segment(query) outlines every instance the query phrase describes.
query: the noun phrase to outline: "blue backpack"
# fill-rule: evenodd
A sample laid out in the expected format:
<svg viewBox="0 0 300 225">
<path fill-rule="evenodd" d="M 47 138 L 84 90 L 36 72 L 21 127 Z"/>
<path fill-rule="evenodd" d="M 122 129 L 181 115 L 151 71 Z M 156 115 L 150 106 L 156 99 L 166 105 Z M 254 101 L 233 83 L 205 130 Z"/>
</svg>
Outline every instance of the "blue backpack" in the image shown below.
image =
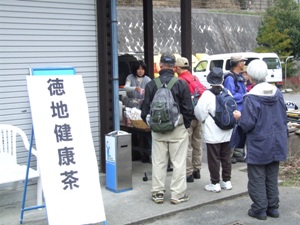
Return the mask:
<svg viewBox="0 0 300 225">
<path fill-rule="evenodd" d="M 223 130 L 227 130 L 231 129 L 235 126 L 236 122 L 235 117 L 234 119 L 233 112 L 237 109 L 237 105 L 233 97 L 231 96 L 226 88 L 223 88 L 220 93 L 216 95 L 216 107 L 215 116 L 212 116 L 209 112 L 209 114 L 214 120 L 216 124 L 219 128 Z"/>
</svg>

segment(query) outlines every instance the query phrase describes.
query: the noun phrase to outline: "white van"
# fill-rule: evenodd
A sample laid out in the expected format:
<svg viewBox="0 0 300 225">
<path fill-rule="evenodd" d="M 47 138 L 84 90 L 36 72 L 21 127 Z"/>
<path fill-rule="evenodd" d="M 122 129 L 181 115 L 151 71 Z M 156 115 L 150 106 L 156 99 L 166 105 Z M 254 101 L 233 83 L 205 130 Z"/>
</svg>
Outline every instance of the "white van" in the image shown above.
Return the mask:
<svg viewBox="0 0 300 225">
<path fill-rule="evenodd" d="M 204 56 L 193 69 L 193 75 L 195 75 L 199 78 L 200 82 L 208 88 L 210 88 L 210 86 L 207 82 L 206 78 L 212 67 L 220 67 L 225 73 L 229 72 L 230 68 L 230 60 L 231 56 L 237 55 L 241 55 L 247 59 L 246 63 L 246 67 L 252 60 L 256 59 L 260 59 L 266 62 L 268 69 L 268 75 L 266 78 L 267 82 L 271 83 L 275 85 L 279 85 L 282 81 L 282 69 L 280 59 L 276 53 L 265 53 L 243 52 L 238 53 L 234 53 L 220 54 Z"/>
</svg>

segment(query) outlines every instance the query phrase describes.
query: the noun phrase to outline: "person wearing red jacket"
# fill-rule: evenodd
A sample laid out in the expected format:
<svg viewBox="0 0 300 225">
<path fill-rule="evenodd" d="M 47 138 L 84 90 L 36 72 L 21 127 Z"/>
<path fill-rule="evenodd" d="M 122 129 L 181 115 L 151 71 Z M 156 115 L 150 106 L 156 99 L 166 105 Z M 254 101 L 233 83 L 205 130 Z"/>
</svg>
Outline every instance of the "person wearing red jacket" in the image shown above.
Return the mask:
<svg viewBox="0 0 300 225">
<path fill-rule="evenodd" d="M 186 164 L 186 168 L 187 182 L 194 182 L 194 179 L 200 179 L 201 177 L 200 173 L 201 169 L 202 154 L 201 127 L 201 122 L 199 121 L 194 117 L 191 123 L 191 125 L 188 129 L 188 134 L 189 140 L 187 156 Z M 189 87 L 190 82 L 189 81 L 194 79 L 194 77 L 190 72 L 189 70 L 190 66 L 187 58 L 181 57 L 176 60 L 175 67 L 175 72 L 177 72 L 178 76 L 178 78 L 186 82 L 186 83 Z"/>
</svg>

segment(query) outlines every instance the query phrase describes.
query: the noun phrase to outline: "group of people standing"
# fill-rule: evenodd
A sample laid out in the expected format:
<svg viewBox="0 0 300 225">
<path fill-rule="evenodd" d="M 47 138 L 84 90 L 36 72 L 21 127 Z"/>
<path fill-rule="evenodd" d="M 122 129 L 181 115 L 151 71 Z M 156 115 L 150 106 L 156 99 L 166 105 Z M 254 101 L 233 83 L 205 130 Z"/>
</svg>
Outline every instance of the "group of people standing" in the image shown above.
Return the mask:
<svg viewBox="0 0 300 225">
<path fill-rule="evenodd" d="M 204 91 L 195 108 L 192 103 L 191 96 L 187 82 L 180 76 L 194 76 L 189 72 L 190 66 L 188 60 L 183 57 L 176 60 L 173 54 L 165 53 L 161 55 L 159 77 L 162 83 L 168 83 L 174 76 L 174 72 L 178 74 L 178 79 L 171 89 L 174 100 L 179 106 L 181 116 L 178 125 L 173 131 L 165 133 L 151 132 L 152 140 L 152 187 L 151 192 L 154 203 L 164 203 L 165 184 L 168 163 L 171 162 L 173 166 L 173 172 L 170 186 L 171 198 L 170 203 L 176 204 L 188 201 L 189 197 L 187 193 L 187 183 L 201 178 L 201 173 L 202 150 L 201 146 L 202 140 L 206 145 L 209 171 L 211 182 L 203 188 L 208 191 L 217 193 L 222 189 L 229 190 L 233 188 L 231 182 L 231 169 L 233 161 L 246 161 L 248 170 L 248 189 L 250 197 L 253 202 L 248 212 L 249 216 L 263 220 L 267 219 L 267 216 L 278 217 L 279 198 L 278 187 L 279 162 L 285 160 L 287 155 L 287 140 L 288 134 L 286 113 L 284 100 L 280 90 L 265 81 L 268 72 L 266 63 L 260 60 L 254 60 L 250 62 L 245 70 L 246 59 L 241 56 L 235 56 L 231 58 L 231 70 L 225 77 L 221 68 L 213 67 L 207 77 L 207 81 L 212 87 L 208 90 Z M 232 150 L 229 146 L 232 130 L 222 130 L 215 123 L 212 117 L 215 113 L 216 105 L 216 96 L 226 87 L 237 103 L 237 110 L 232 114 L 246 136 L 245 148 L 238 150 L 234 150 L 232 159 Z M 145 69 L 141 64 L 139 68 L 143 73 L 134 72 L 135 76 L 128 76 L 125 88 L 132 90 L 143 96 L 143 102 L 141 108 L 141 117 L 145 122 L 150 110 L 151 103 L 158 88 L 154 81 L 145 75 Z M 247 72 L 248 84 L 241 73 Z M 247 91 L 246 85 L 251 86 Z M 145 81 L 141 80 L 141 76 Z"/>
</svg>

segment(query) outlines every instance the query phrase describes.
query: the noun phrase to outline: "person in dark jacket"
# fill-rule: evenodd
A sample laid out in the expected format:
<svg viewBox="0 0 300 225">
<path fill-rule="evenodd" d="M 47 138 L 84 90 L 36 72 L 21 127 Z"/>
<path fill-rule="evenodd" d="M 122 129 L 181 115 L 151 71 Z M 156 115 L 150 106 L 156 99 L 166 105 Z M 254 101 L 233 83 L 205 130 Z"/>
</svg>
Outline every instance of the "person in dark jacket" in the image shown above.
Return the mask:
<svg viewBox="0 0 300 225">
<path fill-rule="evenodd" d="M 254 60 L 249 63 L 247 70 L 251 82 L 254 86 L 249 93 L 245 95 L 243 103 L 243 109 L 242 114 L 239 110 L 234 112 L 234 117 L 238 120 L 238 124 L 246 134 L 246 157 L 248 176 L 248 190 L 250 198 L 253 202 L 248 212 L 249 216 L 262 220 L 266 220 L 268 216 L 276 218 L 279 217 L 279 197 L 278 184 L 279 162 L 286 160 L 288 145 L 288 135 L 287 118 L 284 100 L 281 91 L 274 86 L 266 82 L 265 78 L 268 74 L 266 62 L 259 60 Z"/>
<path fill-rule="evenodd" d="M 167 166 L 170 159 L 173 166 L 173 172 L 170 186 L 171 196 L 171 203 L 176 204 L 184 202 L 189 200 L 189 197 L 186 193 L 187 184 L 186 183 L 186 163 L 188 144 L 188 129 L 194 116 L 193 113 L 193 107 L 188 87 L 184 81 L 178 79 L 171 89 L 172 94 L 174 99 L 179 106 L 180 110 L 181 118 L 177 127 L 172 132 L 160 133 L 152 131 L 152 188 L 151 192 L 153 201 L 160 204 L 164 202 L 165 182 L 167 171 Z M 158 79 L 160 79 L 162 84 L 167 83 L 173 78 L 174 74 L 173 70 L 175 63 L 175 58 L 173 54 L 165 53 L 161 55 L 160 64 L 161 69 L 159 72 L 160 75 Z M 150 106 L 155 94 L 158 89 L 154 79 L 145 86 L 145 96 L 142 108 L 141 117 L 146 122 L 146 118 L 150 111 Z"/>
</svg>

